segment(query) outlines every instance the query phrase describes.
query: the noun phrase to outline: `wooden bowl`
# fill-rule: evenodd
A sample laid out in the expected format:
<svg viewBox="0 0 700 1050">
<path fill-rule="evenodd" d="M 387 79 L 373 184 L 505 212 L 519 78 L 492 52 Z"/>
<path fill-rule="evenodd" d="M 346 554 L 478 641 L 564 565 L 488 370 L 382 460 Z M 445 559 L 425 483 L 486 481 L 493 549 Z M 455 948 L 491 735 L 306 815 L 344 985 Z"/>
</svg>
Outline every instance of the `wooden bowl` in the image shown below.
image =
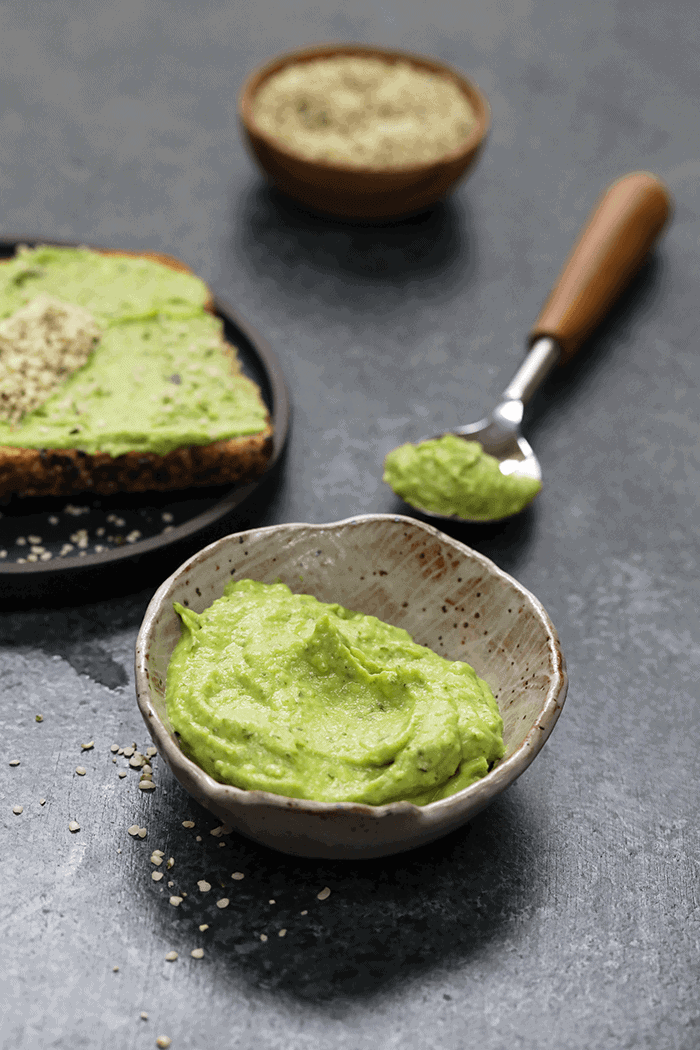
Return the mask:
<svg viewBox="0 0 700 1050">
<path fill-rule="evenodd" d="M 537 756 L 559 715 L 567 690 L 565 663 L 555 628 L 537 599 L 487 558 L 423 522 L 397 515 L 373 514 L 328 524 L 280 524 L 223 537 L 193 556 L 162 584 L 148 606 L 136 643 L 136 683 L 139 708 L 159 753 L 183 787 L 229 827 L 252 839 L 289 854 L 322 858 L 372 858 L 403 851 L 429 842 L 463 825 L 512 783 Z M 224 585 L 233 577 L 286 583 L 291 589 L 371 615 L 408 630 L 416 640 L 451 660 L 465 659 L 492 688 L 504 721 L 505 755 L 485 777 L 453 795 L 421 807 L 405 801 L 375 806 L 351 802 L 329 803 L 287 797 L 218 783 L 182 752 L 166 714 L 165 687 L 168 662 L 182 631 L 173 600 L 201 612 L 223 593 Z"/>
<path fill-rule="evenodd" d="M 336 43 L 315 46 L 278 56 L 253 72 L 244 83 L 239 96 L 239 115 L 245 139 L 264 172 L 281 191 L 305 206 L 335 217 L 370 220 L 388 220 L 418 212 L 437 202 L 463 178 L 475 162 L 485 141 L 490 121 L 490 110 L 487 100 L 474 83 L 446 65 L 429 57 L 372 46 Z M 437 160 L 384 169 L 353 166 L 345 163 L 307 159 L 257 126 L 254 114 L 254 98 L 263 83 L 281 69 L 293 63 L 304 63 L 315 59 L 335 56 L 362 56 L 382 59 L 390 63 L 405 61 L 419 69 L 435 73 L 453 81 L 467 98 L 475 114 L 475 123 L 469 136 L 462 145 Z"/>
</svg>

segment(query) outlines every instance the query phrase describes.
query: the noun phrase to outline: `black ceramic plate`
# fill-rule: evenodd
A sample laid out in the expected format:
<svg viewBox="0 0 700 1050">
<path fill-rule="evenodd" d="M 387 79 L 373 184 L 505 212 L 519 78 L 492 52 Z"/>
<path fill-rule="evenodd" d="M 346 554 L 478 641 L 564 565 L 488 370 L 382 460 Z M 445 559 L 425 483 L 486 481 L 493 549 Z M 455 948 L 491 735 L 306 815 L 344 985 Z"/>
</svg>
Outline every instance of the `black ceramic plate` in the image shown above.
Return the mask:
<svg viewBox="0 0 700 1050">
<path fill-rule="evenodd" d="M 237 347 L 243 371 L 259 385 L 274 425 L 273 452 L 265 475 L 248 484 L 222 488 L 192 488 L 180 491 L 102 496 L 88 493 L 75 497 L 14 498 L 0 507 L 0 580 L 36 582 L 39 575 L 69 574 L 77 569 L 105 567 L 177 544 L 229 514 L 256 490 L 282 454 L 289 426 L 290 408 L 286 385 L 278 359 L 269 344 L 229 306 L 215 298 L 214 311 L 223 321 L 226 340 Z M 49 243 L 72 248 L 76 243 L 14 239 L 0 241 L 0 259 L 13 257 L 17 244 Z"/>
</svg>

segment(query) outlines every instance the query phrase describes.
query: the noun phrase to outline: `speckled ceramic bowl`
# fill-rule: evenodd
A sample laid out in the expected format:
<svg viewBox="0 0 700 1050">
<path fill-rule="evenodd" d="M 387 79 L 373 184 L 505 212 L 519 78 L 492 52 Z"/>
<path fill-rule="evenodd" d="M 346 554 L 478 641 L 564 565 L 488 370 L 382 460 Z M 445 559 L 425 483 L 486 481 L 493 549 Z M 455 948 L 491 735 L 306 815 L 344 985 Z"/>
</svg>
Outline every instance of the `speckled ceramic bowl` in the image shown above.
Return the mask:
<svg viewBox="0 0 700 1050">
<path fill-rule="evenodd" d="M 490 124 L 490 109 L 487 100 L 476 84 L 449 66 L 428 56 L 362 44 L 332 43 L 318 45 L 278 56 L 257 69 L 247 79 L 240 91 L 238 109 L 244 138 L 253 155 L 270 180 L 283 192 L 306 207 L 338 218 L 377 221 L 391 220 L 426 209 L 451 191 L 476 163 L 484 144 Z M 387 168 L 363 168 L 341 162 L 309 159 L 289 148 L 284 142 L 263 130 L 256 121 L 254 99 L 262 84 L 278 71 L 290 65 L 337 56 L 354 56 L 379 58 L 390 64 L 401 61 L 454 82 L 470 104 L 475 116 L 474 126 L 467 139 L 457 148 L 432 161 Z"/>
<path fill-rule="evenodd" d="M 290 854 L 323 858 L 371 858 L 391 854 L 430 842 L 467 822 L 527 768 L 544 744 L 561 711 L 567 688 L 565 665 L 555 628 L 538 599 L 485 557 L 430 526 L 408 517 L 378 514 L 323 525 L 284 524 L 231 535 L 214 542 L 184 563 L 158 590 L 149 605 L 138 636 L 136 651 L 136 683 L 139 707 L 158 751 L 185 789 L 231 828 L 264 844 Z M 377 807 L 355 803 L 334 804 L 287 798 L 260 791 L 247 791 L 218 783 L 182 754 L 168 721 L 164 699 L 167 665 L 180 633 L 180 622 L 173 610 L 173 600 L 201 612 L 215 600 L 232 577 L 282 582 L 327 602 L 335 602 L 407 629 L 418 642 L 451 659 L 465 659 L 491 687 L 503 716 L 506 755 L 484 779 L 452 796 L 420 808 L 406 801 Z"/>
</svg>

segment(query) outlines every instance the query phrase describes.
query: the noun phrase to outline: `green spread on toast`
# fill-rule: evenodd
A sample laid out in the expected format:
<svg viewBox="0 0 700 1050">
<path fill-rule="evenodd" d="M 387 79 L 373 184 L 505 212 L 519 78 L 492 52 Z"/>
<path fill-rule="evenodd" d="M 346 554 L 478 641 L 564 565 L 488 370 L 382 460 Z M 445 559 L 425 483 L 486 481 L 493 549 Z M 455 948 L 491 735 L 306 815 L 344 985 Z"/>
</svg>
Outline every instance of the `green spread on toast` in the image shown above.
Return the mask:
<svg viewBox="0 0 700 1050">
<path fill-rule="evenodd" d="M 176 271 L 147 258 L 100 254 L 86 249 L 43 247 L 21 250 L 15 258 L 0 266 L 0 317 L 11 320 L 41 296 L 86 310 L 102 334 L 86 360 L 47 397 L 16 420 L 10 411 L 0 422 L 0 445 L 38 449 L 78 449 L 87 453 L 104 452 L 114 457 L 133 450 L 164 455 L 177 448 L 205 444 L 261 432 L 268 416 L 256 385 L 240 373 L 234 350 L 224 342 L 222 322 L 203 308 L 210 295 L 204 283 L 193 275 Z M 0 343 L 0 373 L 8 353 Z"/>
</svg>

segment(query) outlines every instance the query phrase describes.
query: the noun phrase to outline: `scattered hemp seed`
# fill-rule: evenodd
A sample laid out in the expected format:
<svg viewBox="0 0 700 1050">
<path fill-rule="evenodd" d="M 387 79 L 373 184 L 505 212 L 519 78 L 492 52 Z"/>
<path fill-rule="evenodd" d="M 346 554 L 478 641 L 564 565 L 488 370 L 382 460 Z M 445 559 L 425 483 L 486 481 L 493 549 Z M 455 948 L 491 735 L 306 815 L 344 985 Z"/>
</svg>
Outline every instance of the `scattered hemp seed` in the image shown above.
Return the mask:
<svg viewBox="0 0 700 1050">
<path fill-rule="evenodd" d="M 245 878 L 244 873 L 240 872 L 236 872 L 232 873 L 231 878 L 234 880 L 239 881 Z"/>
<path fill-rule="evenodd" d="M 128 834 L 132 836 L 132 837 L 136 837 L 139 833 L 140 827 L 136 824 L 132 824 L 127 830 Z"/>
<path fill-rule="evenodd" d="M 274 899 L 269 899 L 268 903 L 271 905 L 272 905 L 276 904 L 276 900 Z"/>
<path fill-rule="evenodd" d="M 121 771 L 118 772 L 118 777 L 121 779 L 123 779 L 127 776 L 126 771 L 121 770 Z"/>
<path fill-rule="evenodd" d="M 170 904 L 175 907 L 179 906 L 182 902 L 183 898 L 180 896 L 175 895 L 171 895 L 169 899 Z"/>
<path fill-rule="evenodd" d="M 46 798 L 42 798 L 38 801 L 41 806 L 45 805 L 46 801 L 47 801 Z"/>
<path fill-rule="evenodd" d="M 75 771 L 78 775 L 82 776 L 86 775 L 87 771 L 85 767 L 79 766 L 77 766 Z"/>
<path fill-rule="evenodd" d="M 144 1021 L 148 1020 L 148 1013 L 144 1011 L 143 1010 L 140 1014 L 140 1019 L 144 1020 Z"/>
<path fill-rule="evenodd" d="M 171 1043 L 171 1039 L 167 1036 L 161 1035 L 156 1040 L 156 1046 L 161 1050 L 166 1050 L 170 1047 Z"/>
<path fill-rule="evenodd" d="M 165 956 L 165 960 L 171 962 L 177 960 L 179 954 L 175 951 L 169 951 Z"/>
<path fill-rule="evenodd" d="M 301 915 L 304 916 L 308 914 L 308 910 L 306 909 L 300 912 Z"/>
<path fill-rule="evenodd" d="M 134 754 L 136 749 L 134 745 L 123 749 L 123 753 L 125 757 L 131 758 Z"/>
<path fill-rule="evenodd" d="M 152 871 L 151 876 L 152 880 L 157 882 L 163 879 L 163 873 L 159 871 Z"/>
<path fill-rule="evenodd" d="M 204 955 L 204 948 L 197 948 L 191 951 L 191 956 L 196 959 L 201 959 Z"/>
<path fill-rule="evenodd" d="M 155 790 L 156 786 L 152 780 L 145 779 L 141 779 L 138 786 L 140 790 L 145 791 Z"/>
<path fill-rule="evenodd" d="M 228 898 L 223 898 L 216 901 L 216 906 L 220 909 L 227 908 L 230 902 Z"/>
<path fill-rule="evenodd" d="M 87 743 L 85 743 L 81 745 L 81 749 L 84 750 L 90 750 L 94 748 L 94 741 L 90 741 Z"/>
<path fill-rule="evenodd" d="M 182 822 L 182 826 L 186 828 L 192 828 L 195 826 L 195 822 L 190 820 L 186 820 Z"/>
<path fill-rule="evenodd" d="M 77 832 L 81 829 L 79 823 L 75 821 L 71 821 L 68 825 L 69 831 L 73 833 Z"/>
<path fill-rule="evenodd" d="M 143 827 L 138 830 L 137 834 L 139 838 L 143 839 L 146 837 L 147 833 L 147 827 Z"/>
<path fill-rule="evenodd" d="M 199 880 L 197 884 L 198 884 L 199 890 L 203 893 L 208 892 L 211 888 L 211 884 L 205 880 Z"/>
<path fill-rule="evenodd" d="M 174 880 L 173 882 L 172 880 L 167 883 L 168 887 L 171 888 L 174 886 Z"/>
<path fill-rule="evenodd" d="M 150 746 L 146 749 L 145 754 L 147 758 L 151 758 L 157 755 L 157 750 L 154 746 Z"/>
<path fill-rule="evenodd" d="M 35 716 L 35 722 L 39 723 L 43 722 L 43 716 L 39 714 L 38 714 L 36 715 Z"/>
<path fill-rule="evenodd" d="M 14 759 L 9 761 L 9 765 L 13 767 L 19 766 L 20 764 L 20 760 L 18 759 Z"/>
<path fill-rule="evenodd" d="M 260 934 L 260 941 L 263 942 L 267 942 L 268 938 L 269 937 L 265 934 L 264 933 Z"/>
<path fill-rule="evenodd" d="M 113 754 L 116 754 L 119 750 L 119 745 L 115 744 L 111 745 L 110 750 Z"/>
<path fill-rule="evenodd" d="M 199 925 L 199 931 L 202 932 L 206 931 L 209 928 L 209 924 L 205 923 Z"/>
<path fill-rule="evenodd" d="M 320 891 L 317 895 L 317 899 L 321 900 L 325 900 L 329 897 L 331 892 L 330 888 L 326 886 L 325 888 Z"/>
<path fill-rule="evenodd" d="M 199 842 L 203 841 L 202 840 L 202 836 L 201 835 L 197 835 L 196 837 L 196 841 Z"/>
<path fill-rule="evenodd" d="M 114 973 L 119 972 L 119 966 L 113 966 L 112 970 L 113 970 Z"/>
<path fill-rule="evenodd" d="M 154 850 L 151 855 L 150 860 L 154 865 L 159 866 L 163 862 L 164 856 L 163 852 L 159 850 Z"/>
<path fill-rule="evenodd" d="M 14 807 L 13 805 L 13 814 L 17 815 L 21 815 L 23 812 L 23 806 L 19 805 L 15 805 Z"/>
<path fill-rule="evenodd" d="M 171 870 L 174 867 L 175 861 L 173 857 L 169 857 L 166 863 L 166 866 L 167 870 Z"/>
<path fill-rule="evenodd" d="M 151 765 L 145 762 L 141 769 L 141 776 L 150 776 L 153 772 Z"/>
<path fill-rule="evenodd" d="M 287 931 L 286 928 L 283 928 L 278 931 L 278 937 L 282 938 L 286 936 Z"/>
<path fill-rule="evenodd" d="M 130 767 L 135 768 L 139 768 L 144 765 L 144 756 L 137 752 L 130 757 L 129 762 Z"/>
</svg>

